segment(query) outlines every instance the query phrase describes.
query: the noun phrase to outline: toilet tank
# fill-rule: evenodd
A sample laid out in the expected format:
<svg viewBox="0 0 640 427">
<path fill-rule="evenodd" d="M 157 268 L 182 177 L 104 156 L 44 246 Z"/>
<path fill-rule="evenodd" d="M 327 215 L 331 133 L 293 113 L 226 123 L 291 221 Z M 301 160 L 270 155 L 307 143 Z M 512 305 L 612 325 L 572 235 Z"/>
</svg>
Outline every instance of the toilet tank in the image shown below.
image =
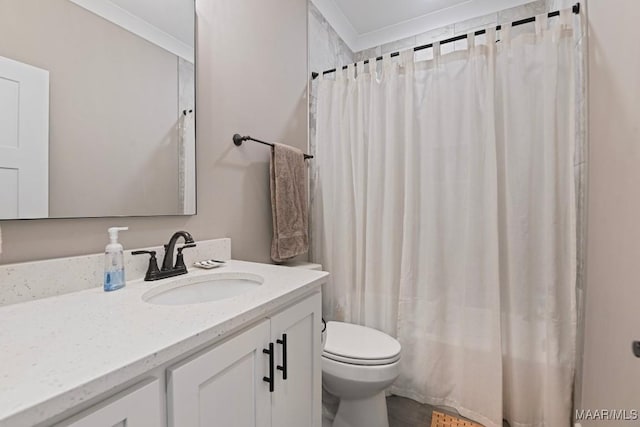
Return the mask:
<svg viewBox="0 0 640 427">
<path fill-rule="evenodd" d="M 310 270 L 315 270 L 322 271 L 322 264 L 313 263 L 305 261 L 295 261 L 287 264 L 285 266 Z M 321 348 L 324 349 L 324 345 L 326 341 L 326 324 L 323 318 L 322 322 L 321 343 L 322 343 Z"/>
<path fill-rule="evenodd" d="M 315 270 L 322 271 L 322 265 L 320 264 L 310 262 L 306 261 L 293 261 L 293 262 L 285 264 L 284 265 L 289 267 L 305 269 L 310 270 Z"/>
</svg>

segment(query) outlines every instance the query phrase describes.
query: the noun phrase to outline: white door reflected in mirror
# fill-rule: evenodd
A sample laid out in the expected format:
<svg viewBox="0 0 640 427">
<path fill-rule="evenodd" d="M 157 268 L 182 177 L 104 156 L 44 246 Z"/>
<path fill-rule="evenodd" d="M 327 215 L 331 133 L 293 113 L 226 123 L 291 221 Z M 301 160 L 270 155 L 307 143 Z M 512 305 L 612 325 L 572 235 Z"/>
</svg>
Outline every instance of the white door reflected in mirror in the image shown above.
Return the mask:
<svg viewBox="0 0 640 427">
<path fill-rule="evenodd" d="M 48 217 L 48 192 L 49 112 L 49 71 L 0 56 L 0 219 L 44 217 Z"/>
</svg>

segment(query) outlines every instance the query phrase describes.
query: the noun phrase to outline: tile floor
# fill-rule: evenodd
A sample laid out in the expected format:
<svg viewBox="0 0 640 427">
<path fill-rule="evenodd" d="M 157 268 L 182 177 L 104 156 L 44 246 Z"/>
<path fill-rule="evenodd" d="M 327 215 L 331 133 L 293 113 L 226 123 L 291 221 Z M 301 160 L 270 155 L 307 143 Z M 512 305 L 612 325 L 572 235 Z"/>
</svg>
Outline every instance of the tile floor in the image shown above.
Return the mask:
<svg viewBox="0 0 640 427">
<path fill-rule="evenodd" d="M 430 427 L 432 411 L 435 408 L 426 404 L 422 404 L 407 398 L 396 396 L 388 396 L 387 403 L 389 422 L 389 427 Z M 454 408 L 446 407 L 442 412 L 453 414 L 457 414 Z M 323 427 L 331 427 L 331 421 L 327 418 L 323 418 Z M 504 427 L 509 427 L 505 421 Z"/>
<path fill-rule="evenodd" d="M 433 407 L 429 405 L 419 403 L 413 400 L 407 398 L 396 396 L 389 396 L 387 399 L 387 405 L 390 427 L 429 427 L 431 424 L 431 420 Z"/>
</svg>

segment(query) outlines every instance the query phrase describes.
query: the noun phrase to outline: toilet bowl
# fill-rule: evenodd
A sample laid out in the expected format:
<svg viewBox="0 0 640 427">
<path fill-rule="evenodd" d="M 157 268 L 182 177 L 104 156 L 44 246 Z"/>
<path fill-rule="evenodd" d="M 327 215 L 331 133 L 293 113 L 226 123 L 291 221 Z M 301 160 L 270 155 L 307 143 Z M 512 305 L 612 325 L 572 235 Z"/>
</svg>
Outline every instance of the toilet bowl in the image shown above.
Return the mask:
<svg viewBox="0 0 640 427">
<path fill-rule="evenodd" d="M 398 341 L 384 333 L 371 328 L 342 322 L 327 322 L 326 340 L 322 356 L 322 372 L 323 386 L 327 391 L 340 399 L 338 408 L 332 427 L 389 427 L 385 395 L 385 389 L 393 383 L 399 374 L 399 364 L 401 347 Z"/>
<path fill-rule="evenodd" d="M 398 376 L 401 347 L 398 341 L 383 332 L 367 327 L 341 322 L 328 322 L 322 332 L 323 353 L 322 358 L 322 376 L 323 388 L 329 393 L 339 399 L 338 408 L 331 427 L 389 427 L 385 393 L 385 389 L 393 383 Z M 322 265 L 306 262 L 288 262 L 289 267 L 317 270 L 322 270 Z M 329 418 L 333 411 L 322 408 Z"/>
</svg>

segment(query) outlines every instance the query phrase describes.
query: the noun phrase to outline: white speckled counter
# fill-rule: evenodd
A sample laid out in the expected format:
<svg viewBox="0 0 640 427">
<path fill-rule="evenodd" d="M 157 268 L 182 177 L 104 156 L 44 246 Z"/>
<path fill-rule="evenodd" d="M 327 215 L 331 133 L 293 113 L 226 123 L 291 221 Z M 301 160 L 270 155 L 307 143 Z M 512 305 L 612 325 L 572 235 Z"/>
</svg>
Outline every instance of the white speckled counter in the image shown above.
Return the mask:
<svg viewBox="0 0 640 427">
<path fill-rule="evenodd" d="M 0 265 L 0 306 L 35 300 L 102 286 L 104 269 L 104 253 L 79 256 L 51 259 L 13 264 Z M 184 252 L 184 261 L 187 266 L 191 266 L 195 261 L 214 258 L 215 259 L 228 260 L 231 256 L 231 240 L 227 238 L 197 241 L 197 246 Z M 124 250 L 126 276 L 128 281 L 144 277 L 148 264 L 148 256 L 133 256 L 131 251 L 139 249 L 152 250 L 157 252 L 160 263 L 164 254 L 164 249 L 161 245 L 153 247 L 129 249 Z"/>
<path fill-rule="evenodd" d="M 319 289 L 328 274 L 324 272 L 239 261 L 229 261 L 224 267 L 210 271 L 191 269 L 188 276 L 197 276 L 226 272 L 241 272 L 257 274 L 264 278 L 264 283 L 256 289 L 235 297 L 219 301 L 179 306 L 165 306 L 146 303 L 140 298 L 147 290 L 187 276 L 153 282 L 133 281 L 121 290 L 105 294 L 101 287 L 34 301 L 0 307 L 0 426 L 28 426 L 37 424 L 108 391 L 227 333 L 249 324 L 279 307 Z"/>
</svg>

